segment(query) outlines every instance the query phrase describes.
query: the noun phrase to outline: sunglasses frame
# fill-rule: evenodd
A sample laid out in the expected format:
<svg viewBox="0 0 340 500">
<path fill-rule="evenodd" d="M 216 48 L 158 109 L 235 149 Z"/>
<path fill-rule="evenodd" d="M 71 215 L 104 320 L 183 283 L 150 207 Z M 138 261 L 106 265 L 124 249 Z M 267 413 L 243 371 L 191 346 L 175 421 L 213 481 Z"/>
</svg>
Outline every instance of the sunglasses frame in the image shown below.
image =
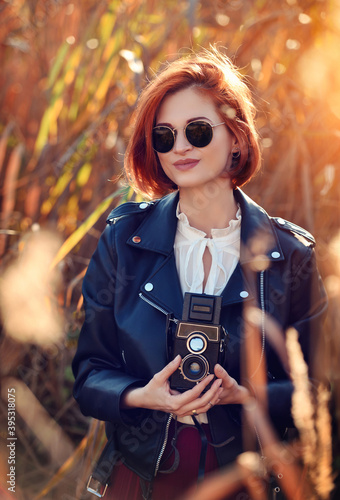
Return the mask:
<svg viewBox="0 0 340 500">
<path fill-rule="evenodd" d="M 208 146 L 211 142 L 213 138 L 213 129 L 218 126 L 225 124 L 225 122 L 223 122 L 216 124 L 212 124 L 207 121 L 203 120 L 194 120 L 188 123 L 187 123 L 185 127 L 181 129 L 179 128 L 171 128 L 170 126 L 164 125 L 160 125 L 153 127 L 153 132 L 155 129 L 162 128 L 168 129 L 171 131 L 173 138 L 173 143 L 172 147 L 168 151 L 164 152 L 157 151 L 153 146 L 154 151 L 161 154 L 165 154 L 169 152 L 174 148 L 176 140 L 177 135 L 175 132 L 179 130 L 183 130 L 185 138 L 189 142 L 191 146 L 201 149 Z M 186 134 L 186 130 L 189 125 L 193 124 L 195 123 L 203 123 L 210 126 L 212 130 L 212 134 L 211 139 L 207 145 L 203 146 L 194 146 L 189 139 Z"/>
</svg>

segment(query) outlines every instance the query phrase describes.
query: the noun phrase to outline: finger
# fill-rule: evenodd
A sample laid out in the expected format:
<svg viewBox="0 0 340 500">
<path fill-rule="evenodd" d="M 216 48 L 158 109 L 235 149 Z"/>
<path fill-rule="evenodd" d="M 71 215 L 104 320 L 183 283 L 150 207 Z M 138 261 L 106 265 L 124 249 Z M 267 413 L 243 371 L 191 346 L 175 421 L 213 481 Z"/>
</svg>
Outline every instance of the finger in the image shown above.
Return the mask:
<svg viewBox="0 0 340 500">
<path fill-rule="evenodd" d="M 171 395 L 176 395 L 176 396 L 181 394 L 181 392 L 174 389 L 171 389 L 170 387 L 169 391 Z"/>
<path fill-rule="evenodd" d="M 211 401 L 216 400 L 218 396 L 223 390 L 222 386 L 221 388 L 222 380 L 220 379 L 216 379 L 209 390 L 203 394 L 196 400 L 191 403 L 192 405 L 196 405 L 196 407 L 206 407 L 209 403 Z"/>
<path fill-rule="evenodd" d="M 209 404 L 204 405 L 206 406 L 198 407 L 196 411 L 197 413 L 198 414 L 206 413 L 210 410 L 221 401 L 219 397 L 216 397 L 207 403 Z M 192 414 L 192 413 L 193 412 L 189 413 Z"/>
<path fill-rule="evenodd" d="M 216 376 L 216 377 L 220 378 L 229 377 L 229 375 L 225 369 L 219 364 L 216 364 L 214 367 L 214 372 Z"/>
<path fill-rule="evenodd" d="M 221 386 L 213 398 L 211 398 L 206 406 L 205 411 L 208 411 L 216 405 L 218 405 L 220 402 L 221 401 L 220 397 L 223 391 L 223 389 Z"/>
<path fill-rule="evenodd" d="M 192 388 L 176 396 L 176 401 L 174 401 L 176 406 L 176 411 L 180 409 L 185 414 L 189 413 L 194 408 L 191 402 L 195 401 L 197 406 L 201 406 L 203 404 L 197 401 L 200 397 L 202 392 L 207 385 L 213 380 L 214 376 L 212 373 L 199 383 Z"/>
<path fill-rule="evenodd" d="M 217 400 L 210 401 L 206 406 L 203 411 L 206 413 L 211 410 L 214 406 L 218 405 L 218 401 L 219 403 L 220 399 L 215 399 Z"/>
<path fill-rule="evenodd" d="M 186 416 L 199 415 L 205 413 L 206 413 L 214 407 L 214 406 L 219 404 L 220 400 L 219 398 L 216 398 L 204 406 L 197 406 L 192 410 L 189 411 L 189 409 L 185 414 L 179 415 L 182 416 Z"/>
<path fill-rule="evenodd" d="M 182 356 L 178 355 L 169 363 L 159 372 L 155 375 L 159 379 L 164 382 L 169 379 L 169 378 L 178 368 L 181 362 L 181 357 Z"/>
<path fill-rule="evenodd" d="M 202 381 L 195 385 L 192 389 L 188 390 L 185 394 L 191 399 L 188 400 L 198 399 L 196 398 L 200 397 L 205 388 L 211 383 L 214 378 L 214 374 L 209 374 L 211 375 L 206 376 Z"/>
<path fill-rule="evenodd" d="M 210 408 L 209 401 L 216 401 L 223 390 L 220 386 L 222 382 L 221 378 L 214 381 L 214 382 L 211 388 L 205 393 L 192 400 L 187 404 L 181 406 L 182 415 L 191 415 L 194 409 L 198 414 L 206 412 Z"/>
<path fill-rule="evenodd" d="M 235 383 L 235 381 L 220 364 L 216 364 L 214 370 L 216 377 L 223 380 L 223 384 L 224 388 L 228 389 L 233 387 Z"/>
</svg>

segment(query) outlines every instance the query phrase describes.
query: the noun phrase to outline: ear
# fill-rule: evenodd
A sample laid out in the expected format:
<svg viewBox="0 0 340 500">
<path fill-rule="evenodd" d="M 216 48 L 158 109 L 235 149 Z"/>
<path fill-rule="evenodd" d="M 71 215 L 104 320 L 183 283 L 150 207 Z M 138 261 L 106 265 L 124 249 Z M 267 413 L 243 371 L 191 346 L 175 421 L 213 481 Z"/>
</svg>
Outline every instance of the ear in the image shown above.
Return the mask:
<svg viewBox="0 0 340 500">
<path fill-rule="evenodd" d="M 236 149 L 240 149 L 239 146 L 237 137 L 233 134 L 232 135 L 231 148 L 232 152 L 236 150 Z"/>
<path fill-rule="evenodd" d="M 232 148 L 231 152 L 233 160 L 235 160 L 239 158 L 241 154 L 241 152 L 239 147 L 237 144 Z"/>
</svg>

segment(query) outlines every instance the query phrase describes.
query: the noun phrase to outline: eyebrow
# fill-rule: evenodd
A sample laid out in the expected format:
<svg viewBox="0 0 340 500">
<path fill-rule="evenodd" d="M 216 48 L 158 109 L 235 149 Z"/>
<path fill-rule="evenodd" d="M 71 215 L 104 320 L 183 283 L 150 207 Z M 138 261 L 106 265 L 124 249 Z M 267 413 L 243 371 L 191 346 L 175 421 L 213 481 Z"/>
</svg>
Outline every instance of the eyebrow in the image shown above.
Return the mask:
<svg viewBox="0 0 340 500">
<path fill-rule="evenodd" d="M 205 120 L 210 122 L 211 124 L 212 122 L 213 121 L 204 116 L 198 116 L 200 117 L 195 117 L 191 118 L 186 121 L 186 125 L 194 121 L 201 120 Z M 165 122 L 160 122 L 159 124 L 158 122 L 156 126 L 167 126 L 173 129 L 177 129 L 173 127 L 172 124 Z"/>
</svg>

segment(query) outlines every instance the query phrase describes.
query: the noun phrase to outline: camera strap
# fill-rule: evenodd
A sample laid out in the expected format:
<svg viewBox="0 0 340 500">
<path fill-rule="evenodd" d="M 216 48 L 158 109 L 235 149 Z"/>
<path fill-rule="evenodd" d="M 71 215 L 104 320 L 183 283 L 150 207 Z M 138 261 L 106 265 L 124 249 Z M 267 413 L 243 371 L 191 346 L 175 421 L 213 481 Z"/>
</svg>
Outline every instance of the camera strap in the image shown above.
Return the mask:
<svg viewBox="0 0 340 500">
<path fill-rule="evenodd" d="M 204 478 L 206 459 L 207 453 L 208 441 L 205 433 L 201 425 L 197 420 L 195 416 L 192 415 L 192 419 L 199 433 L 201 440 L 201 449 L 199 462 L 198 477 L 198 482 L 201 482 Z"/>
<path fill-rule="evenodd" d="M 216 444 L 209 441 L 208 440 L 204 431 L 201 425 L 197 420 L 195 416 L 192 415 L 191 417 L 198 431 L 201 438 L 201 450 L 199 463 L 198 478 L 198 482 L 202 481 L 204 477 L 207 452 L 208 444 L 215 448 L 219 448 L 224 446 L 228 444 L 236 438 L 233 436 L 222 442 Z"/>
</svg>

